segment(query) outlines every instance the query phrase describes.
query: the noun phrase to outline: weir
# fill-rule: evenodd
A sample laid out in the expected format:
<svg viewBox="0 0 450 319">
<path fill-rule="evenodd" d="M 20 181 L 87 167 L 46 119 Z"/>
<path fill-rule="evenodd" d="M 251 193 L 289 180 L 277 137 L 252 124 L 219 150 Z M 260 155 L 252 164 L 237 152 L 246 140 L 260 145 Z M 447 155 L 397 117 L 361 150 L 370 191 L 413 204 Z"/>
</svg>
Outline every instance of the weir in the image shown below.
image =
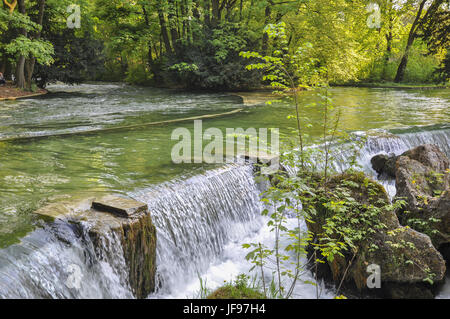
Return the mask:
<svg viewBox="0 0 450 319">
<path fill-rule="evenodd" d="M 156 254 L 155 293 L 137 295 L 136 285 L 130 277 L 130 267 L 121 231 L 101 230 L 102 236 L 98 237 L 92 236 L 96 228 L 91 216 L 80 218 L 75 223 L 56 218 L 53 222 L 42 222 L 40 227 L 22 239 L 21 243 L 0 250 L 0 297 L 35 298 L 119 298 L 172 296 L 186 290 L 186 284 L 193 281 L 210 269 L 211 265 L 224 263 L 223 254 L 228 245 L 234 242 L 238 248 L 243 238 L 257 234 L 264 226 L 260 214 L 261 210 L 260 195 L 265 186 L 256 182 L 254 178 L 253 165 L 231 165 L 184 180 L 167 182 L 153 187 L 133 191 L 126 194 L 131 198 L 147 205 L 157 234 Z M 400 134 L 396 137 L 392 136 L 369 139 L 363 150 L 360 160 L 366 173 L 374 174 L 369 163 L 371 156 L 384 152 L 400 153 L 407 149 L 425 142 L 436 144 L 448 154 L 449 130 L 438 130 L 429 132 Z M 86 201 L 82 209 L 89 211 L 93 201 Z M 73 206 L 68 204 L 62 208 L 74 212 Z"/>
<path fill-rule="evenodd" d="M 49 223 L 44 221 L 40 228 L 24 238 L 20 244 L 13 245 L 0 251 L 0 297 L 35 298 L 118 298 L 145 297 L 156 287 L 150 278 L 157 278 L 158 293 L 170 293 L 189 279 L 205 270 L 209 264 L 218 258 L 228 242 L 258 229 L 262 225 L 254 221 L 260 211 L 259 195 L 261 188 L 253 179 L 253 169 L 251 165 L 233 165 L 177 183 L 170 183 L 129 194 L 134 198 L 148 204 L 148 213 L 130 219 L 91 210 L 93 198 L 80 201 L 52 204 L 35 212 L 53 220 Z M 150 253 L 155 253 L 152 221 L 146 217 L 150 215 L 157 230 L 158 242 L 156 247 L 158 272 L 152 274 L 153 261 L 145 260 Z M 145 278 L 132 278 L 141 273 L 152 275 Z M 149 280 L 144 289 L 140 286 L 145 280 Z M 130 234 L 134 234 L 136 238 L 131 238 Z"/>
</svg>

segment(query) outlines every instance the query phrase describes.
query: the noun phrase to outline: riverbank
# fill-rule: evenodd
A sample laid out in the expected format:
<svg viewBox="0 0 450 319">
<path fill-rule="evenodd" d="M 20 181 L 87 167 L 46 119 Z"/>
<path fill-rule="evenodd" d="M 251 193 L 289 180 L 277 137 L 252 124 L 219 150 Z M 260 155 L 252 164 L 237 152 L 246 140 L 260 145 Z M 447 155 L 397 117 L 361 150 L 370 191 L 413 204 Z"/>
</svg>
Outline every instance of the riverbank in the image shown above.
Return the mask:
<svg viewBox="0 0 450 319">
<path fill-rule="evenodd" d="M 33 92 L 26 91 L 19 89 L 15 87 L 10 84 L 6 84 L 5 86 L 1 86 L 0 89 L 0 101 L 7 100 L 14 100 L 22 98 L 26 98 L 38 96 L 43 95 L 48 93 L 48 91 L 44 89 L 38 89 L 37 91 Z"/>
<path fill-rule="evenodd" d="M 418 89 L 422 90 L 439 89 L 446 89 L 450 88 L 450 85 L 446 85 L 444 84 L 440 85 L 432 84 L 410 84 L 404 83 L 386 82 L 381 83 L 356 83 L 336 84 L 331 86 L 336 87 L 350 87 L 371 88 L 375 88 L 398 89 Z"/>
</svg>

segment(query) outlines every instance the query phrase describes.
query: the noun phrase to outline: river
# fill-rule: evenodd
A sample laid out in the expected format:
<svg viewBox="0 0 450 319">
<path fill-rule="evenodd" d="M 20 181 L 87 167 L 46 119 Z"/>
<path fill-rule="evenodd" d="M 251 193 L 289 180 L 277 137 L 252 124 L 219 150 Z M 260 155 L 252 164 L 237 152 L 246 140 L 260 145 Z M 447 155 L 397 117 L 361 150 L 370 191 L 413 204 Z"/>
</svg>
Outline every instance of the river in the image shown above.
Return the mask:
<svg viewBox="0 0 450 319">
<path fill-rule="evenodd" d="M 172 146 L 171 133 L 177 127 L 193 128 L 192 121 L 122 130 L 102 130 L 145 123 L 227 112 L 243 108 L 242 112 L 203 121 L 204 129 L 215 127 L 224 130 L 229 127 L 279 128 L 287 134 L 294 123 L 286 117 L 294 112 L 293 105 L 282 104 L 243 106 L 241 97 L 225 93 L 190 93 L 106 83 L 73 86 L 55 85 L 48 88 L 52 93 L 42 98 L 0 102 L 0 297 L 52 297 L 57 298 L 130 297 L 130 291 L 121 278 L 122 261 L 118 258 L 91 264 L 86 261 L 86 247 L 73 232 L 62 225 L 42 225 L 30 211 L 46 203 L 72 197 L 114 193 L 130 196 L 148 203 L 158 232 L 158 278 L 160 289 L 150 298 L 191 297 L 199 290 L 199 275 L 213 288 L 248 270 L 249 264 L 244 260 L 245 252 L 241 247 L 242 243 L 258 241 L 270 242 L 271 236 L 264 224 L 259 200 L 260 186 L 253 179 L 252 168 L 244 165 L 173 164 L 170 155 Z M 337 108 L 342 110 L 340 124 L 350 132 L 369 132 L 382 137 L 370 139 L 359 160 L 367 174 L 375 175 L 369 166 L 370 157 L 381 152 L 401 153 L 411 147 L 425 143 L 435 143 L 450 156 L 450 90 L 411 90 L 348 88 L 332 88 L 330 93 Z M 69 264 L 79 264 L 88 280 L 76 294 L 65 286 L 64 280 L 70 272 Z M 296 298 L 315 298 L 315 288 L 307 284 L 299 284 L 295 292 Z M 313 93 L 301 93 L 300 101 L 305 105 L 318 101 Z M 320 129 L 315 125 L 309 131 L 311 144 L 320 133 Z M 317 113 L 312 107 L 308 115 L 312 124 L 320 121 Z M 322 288 L 322 298 L 333 297 L 333 290 Z M 395 185 L 388 181 L 383 183 L 391 194 L 395 194 Z M 439 297 L 450 298 L 447 286 Z M 81 134 L 93 130 L 100 130 L 91 134 Z M 395 134 L 399 139 L 387 135 Z"/>
</svg>

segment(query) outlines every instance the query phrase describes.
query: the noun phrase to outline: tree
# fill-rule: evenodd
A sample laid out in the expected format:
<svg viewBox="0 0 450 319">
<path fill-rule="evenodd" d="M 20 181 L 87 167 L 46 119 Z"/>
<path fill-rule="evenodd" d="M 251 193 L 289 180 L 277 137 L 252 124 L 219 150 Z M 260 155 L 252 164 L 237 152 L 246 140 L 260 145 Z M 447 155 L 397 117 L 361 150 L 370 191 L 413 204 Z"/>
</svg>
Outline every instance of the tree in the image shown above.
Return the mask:
<svg viewBox="0 0 450 319">
<path fill-rule="evenodd" d="M 416 39 L 419 35 L 420 29 L 430 21 L 434 16 L 441 6 L 446 0 L 433 0 L 429 5 L 427 0 L 421 0 L 416 6 L 418 5 L 417 14 L 416 12 L 415 18 L 411 26 L 408 37 L 405 50 L 397 71 L 395 82 L 400 82 L 403 80 L 408 62 L 410 51 L 413 44 Z M 425 6 L 428 5 L 428 8 Z"/>
<path fill-rule="evenodd" d="M 429 50 L 430 54 L 434 54 L 438 53 L 443 50 L 450 48 L 450 0 L 442 1 L 442 4 L 438 6 L 435 12 L 426 19 L 423 19 L 421 23 L 418 35 L 422 40 L 426 42 Z"/>
<path fill-rule="evenodd" d="M 91 15 L 92 11 L 91 3 L 88 1 L 79 1 L 82 23 L 79 29 L 75 28 L 71 29 L 67 27 L 66 23 L 60 23 L 61 17 L 65 18 L 67 14 L 66 9 L 73 2 L 70 0 L 56 0 L 58 1 L 47 0 L 47 4 L 43 20 L 41 34 L 41 38 L 53 44 L 54 51 L 53 64 L 41 64 L 37 65 L 33 73 L 33 78 L 36 79 L 38 86 L 43 87 L 52 82 L 59 81 L 70 84 L 79 83 L 88 80 L 97 80 L 104 72 L 105 57 L 104 54 L 104 41 L 96 39 L 95 24 Z"/>
<path fill-rule="evenodd" d="M 15 45 L 16 46 L 10 47 L 9 53 L 15 53 L 15 51 L 19 52 L 16 69 L 16 81 L 18 87 L 23 89 L 25 86 L 25 76 L 24 72 L 25 62 L 25 55 L 27 47 L 26 45 L 19 46 Z M 26 44 L 27 34 L 27 30 L 24 28 L 19 28 L 19 34 L 23 37 L 19 38 L 23 41 L 16 41 L 19 43 Z M 20 14 L 26 15 L 25 0 L 18 0 L 18 6 Z M 20 48 L 24 50 L 16 50 Z"/>
<path fill-rule="evenodd" d="M 0 15 L 5 18 L 5 22 L 6 26 L 1 33 L 1 41 L 0 50 L 4 66 L 9 64 L 11 59 L 15 65 L 16 86 L 22 89 L 26 88 L 31 88 L 31 81 L 35 63 L 46 64 L 51 64 L 53 61 L 53 48 L 52 44 L 39 38 L 42 28 L 42 19 L 45 7 L 46 0 L 36 0 L 36 2 L 22 0 L 18 0 L 18 11 L 6 12 L 4 8 L 0 8 Z M 33 21 L 33 17 L 38 21 Z M 32 14 L 36 11 L 36 15 Z M 27 15 L 27 8 L 29 13 Z"/>
<path fill-rule="evenodd" d="M 40 27 L 40 28 L 36 33 L 34 36 L 34 39 L 39 40 L 41 37 L 41 33 L 43 21 L 44 12 L 45 8 L 46 0 L 38 0 L 38 12 L 37 23 Z M 34 70 L 36 61 L 36 57 L 34 55 L 30 57 L 30 59 L 26 61 L 26 67 L 27 77 L 26 81 L 28 85 L 28 88 L 31 89 L 31 84 Z"/>
</svg>

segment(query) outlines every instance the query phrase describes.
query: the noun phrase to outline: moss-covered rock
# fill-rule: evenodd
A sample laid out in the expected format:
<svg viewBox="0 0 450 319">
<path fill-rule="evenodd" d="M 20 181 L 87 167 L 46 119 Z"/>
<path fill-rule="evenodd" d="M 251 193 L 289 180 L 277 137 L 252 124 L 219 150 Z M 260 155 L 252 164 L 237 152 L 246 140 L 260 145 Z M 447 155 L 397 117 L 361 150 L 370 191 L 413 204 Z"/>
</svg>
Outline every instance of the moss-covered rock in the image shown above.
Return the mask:
<svg viewBox="0 0 450 319">
<path fill-rule="evenodd" d="M 244 289 L 230 285 L 226 285 L 217 289 L 208 296 L 207 299 L 249 299 L 247 300 L 256 299 L 266 299 L 264 295 L 260 292 L 256 290 L 250 288 Z"/>
<path fill-rule="evenodd" d="M 316 257 L 323 262 L 319 264 L 319 275 L 330 279 L 338 286 L 342 285 L 344 290 L 360 293 L 374 293 L 381 296 L 423 298 L 432 297 L 433 283 L 442 281 L 445 273 L 445 264 L 441 255 L 433 246 L 429 237 L 408 227 L 402 227 L 399 222 L 386 192 L 382 186 L 360 173 L 333 176 L 325 186 L 318 179 L 310 185 L 316 189 L 316 194 L 307 204 L 311 213 L 307 225 L 312 234 L 314 244 L 310 248 L 310 253 L 316 252 Z M 378 265 L 381 270 L 381 289 L 369 290 L 367 286 L 367 279 L 370 275 L 367 271 L 368 265 Z"/>
<path fill-rule="evenodd" d="M 402 225 L 407 225 L 430 236 L 435 246 L 439 249 L 450 243 L 450 179 L 449 160 L 435 145 L 422 145 L 405 153 L 397 159 L 396 166 L 396 187 L 397 189 L 396 198 L 406 200 L 406 205 L 396 211 Z"/>
<path fill-rule="evenodd" d="M 155 288 L 156 264 L 156 229 L 152 222 L 150 214 L 146 211 L 131 218 L 115 217 L 113 222 L 109 217 L 101 221 L 97 220 L 96 224 L 90 228 L 88 233 L 96 248 L 97 254 L 102 254 L 102 248 L 106 239 L 105 236 L 109 232 L 115 233 L 120 239 L 123 251 L 124 258 L 127 265 L 128 278 L 130 286 L 135 296 L 140 299 L 148 296 Z"/>
</svg>

